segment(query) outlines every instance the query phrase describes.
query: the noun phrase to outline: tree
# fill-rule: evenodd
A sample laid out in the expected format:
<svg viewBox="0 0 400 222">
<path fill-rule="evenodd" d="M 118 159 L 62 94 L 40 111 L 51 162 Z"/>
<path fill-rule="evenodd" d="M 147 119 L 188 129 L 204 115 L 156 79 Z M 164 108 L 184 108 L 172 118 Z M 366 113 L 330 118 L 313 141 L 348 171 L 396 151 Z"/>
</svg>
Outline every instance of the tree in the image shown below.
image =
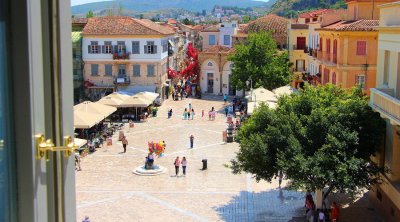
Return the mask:
<svg viewBox="0 0 400 222">
<path fill-rule="evenodd" d="M 278 52 L 276 43 L 269 32 L 261 32 L 257 33 L 250 33 L 247 42 L 235 46 L 235 53 L 227 58 L 235 64 L 232 70 L 232 83 L 238 90 L 248 88 L 245 83 L 250 77 L 253 81 L 253 86 L 257 87 L 262 86 L 267 89 L 271 90 L 278 87 L 283 86 L 289 83 L 291 74 L 290 69 L 291 64 L 288 60 L 288 54 L 284 52 Z"/>
<path fill-rule="evenodd" d="M 324 195 L 324 199 L 332 191 L 346 192 L 352 194 L 364 188 L 368 188 L 379 180 L 378 172 L 383 169 L 379 168 L 370 158 L 377 151 L 383 138 L 385 127 L 384 121 L 368 105 L 368 101 L 359 88 L 354 89 L 350 92 L 332 85 L 315 87 L 307 86 L 299 93 L 283 97 L 279 100 L 277 110 L 272 110 L 263 104 L 240 129 L 237 136 L 240 146 L 236 159 L 232 160 L 232 168 L 234 173 L 247 172 L 254 174 L 257 180 L 263 179 L 269 181 L 282 171 L 290 181 L 289 187 L 296 189 L 311 190 L 321 190 L 329 186 L 328 192 Z"/>
<path fill-rule="evenodd" d="M 242 23 L 246 24 L 247 23 L 251 21 L 251 17 L 248 15 L 244 15 L 242 18 Z"/>
<path fill-rule="evenodd" d="M 190 20 L 187 18 L 186 18 L 182 20 L 182 23 L 186 25 L 195 25 L 194 21 Z"/>
<path fill-rule="evenodd" d="M 94 11 L 90 10 L 86 13 L 86 18 L 90 18 L 94 16 L 93 12 Z"/>
</svg>

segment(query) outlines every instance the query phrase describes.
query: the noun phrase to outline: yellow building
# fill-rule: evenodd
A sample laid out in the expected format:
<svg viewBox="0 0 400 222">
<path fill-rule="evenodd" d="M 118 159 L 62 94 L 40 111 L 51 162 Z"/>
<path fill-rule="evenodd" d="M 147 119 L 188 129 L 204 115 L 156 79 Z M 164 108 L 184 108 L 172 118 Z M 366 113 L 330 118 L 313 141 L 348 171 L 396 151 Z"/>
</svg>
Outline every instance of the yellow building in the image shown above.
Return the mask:
<svg viewBox="0 0 400 222">
<path fill-rule="evenodd" d="M 288 38 L 289 36 L 289 59 L 292 64 L 294 77 L 295 88 L 297 88 L 297 83 L 302 82 L 303 76 L 308 66 L 307 60 L 308 54 L 308 48 L 307 44 L 308 40 L 308 24 L 290 24 L 289 33 Z"/>
<path fill-rule="evenodd" d="M 386 137 L 381 152 L 373 158 L 380 166 L 385 167 L 390 170 L 382 175 L 382 183 L 374 188 L 370 193 L 370 197 L 372 201 L 385 217 L 386 221 L 400 221 L 400 15 L 400 1 L 397 2 L 380 5 L 380 20 L 379 25 L 376 29 L 379 33 L 378 56 L 376 84 L 377 88 L 371 89 L 370 106 L 382 116 L 386 121 Z"/>
</svg>

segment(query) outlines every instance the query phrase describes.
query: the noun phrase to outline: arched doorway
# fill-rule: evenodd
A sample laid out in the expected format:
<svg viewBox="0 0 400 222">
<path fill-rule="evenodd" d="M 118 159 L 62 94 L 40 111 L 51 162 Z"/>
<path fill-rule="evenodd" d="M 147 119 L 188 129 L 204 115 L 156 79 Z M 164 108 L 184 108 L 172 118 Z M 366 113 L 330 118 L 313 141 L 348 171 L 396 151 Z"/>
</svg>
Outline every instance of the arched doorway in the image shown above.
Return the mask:
<svg viewBox="0 0 400 222">
<path fill-rule="evenodd" d="M 213 94 L 218 94 L 219 92 L 219 83 L 217 79 L 219 76 L 218 65 L 214 60 L 208 59 L 201 64 L 201 78 L 200 83 L 202 91 L 203 92 Z"/>
</svg>

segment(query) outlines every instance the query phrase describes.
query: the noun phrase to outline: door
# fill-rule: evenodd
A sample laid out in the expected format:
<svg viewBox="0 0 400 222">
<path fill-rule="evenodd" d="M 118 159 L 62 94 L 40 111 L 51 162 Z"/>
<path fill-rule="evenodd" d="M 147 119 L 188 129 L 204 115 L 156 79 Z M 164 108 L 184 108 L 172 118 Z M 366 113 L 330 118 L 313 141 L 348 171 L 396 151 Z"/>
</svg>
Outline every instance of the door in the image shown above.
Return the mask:
<svg viewBox="0 0 400 222">
<path fill-rule="evenodd" d="M 296 60 L 296 71 L 298 72 L 302 72 L 304 71 L 305 61 L 306 60 Z"/>
<path fill-rule="evenodd" d="M 304 50 L 306 45 L 306 37 L 297 37 L 297 47 L 296 49 L 300 50 Z"/>
<path fill-rule="evenodd" d="M 30 221 L 35 222 L 50 221 L 76 221 L 75 182 L 74 155 L 64 156 L 62 152 L 48 152 L 48 161 L 44 158 L 37 157 L 37 134 L 43 134 L 45 139 L 51 139 L 56 147 L 64 147 L 64 136 L 73 136 L 73 93 L 71 25 L 71 18 L 70 11 L 65 9 L 70 7 L 70 1 L 58 0 L 24 1 L 6 0 L 9 4 L 8 21 L 12 21 L 12 28 L 8 29 L 8 35 L 7 45 L 11 45 L 14 53 L 9 53 L 6 61 L 10 68 L 7 74 L 13 77 L 7 80 L 12 91 L 4 96 L 6 103 L 10 101 L 12 112 L 5 112 L 4 116 L 10 123 L 10 128 L 1 128 L 9 135 L 13 135 L 12 141 L 7 141 L 9 137 L 4 137 L 5 144 L 15 151 L 15 182 L 9 185 L 17 191 L 15 211 L 11 211 L 11 215 L 19 221 Z M 1 52 L 3 52 L 3 42 L 1 42 Z M 0 35 L 5 34 L 1 30 Z"/>
<path fill-rule="evenodd" d="M 207 92 L 209 93 L 213 93 L 214 81 L 213 77 L 213 73 L 207 73 Z"/>
</svg>

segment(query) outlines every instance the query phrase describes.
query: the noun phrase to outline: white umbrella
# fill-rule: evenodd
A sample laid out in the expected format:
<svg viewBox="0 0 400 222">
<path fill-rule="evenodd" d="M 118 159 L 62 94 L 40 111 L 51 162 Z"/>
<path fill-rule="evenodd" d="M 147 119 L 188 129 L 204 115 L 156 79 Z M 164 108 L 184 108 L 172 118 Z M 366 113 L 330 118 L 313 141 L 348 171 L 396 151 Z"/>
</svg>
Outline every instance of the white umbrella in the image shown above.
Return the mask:
<svg viewBox="0 0 400 222">
<path fill-rule="evenodd" d="M 104 118 L 115 112 L 117 109 L 114 107 L 106 105 L 104 105 L 100 103 L 95 103 L 88 101 L 86 101 L 74 106 L 74 111 L 80 111 L 89 113 L 93 114 L 97 114 L 102 115 L 103 119 Z"/>
<path fill-rule="evenodd" d="M 97 114 L 85 112 L 77 110 L 74 110 L 74 128 L 85 129 L 86 129 L 90 128 L 104 119 L 104 116 L 100 114 Z"/>
</svg>

